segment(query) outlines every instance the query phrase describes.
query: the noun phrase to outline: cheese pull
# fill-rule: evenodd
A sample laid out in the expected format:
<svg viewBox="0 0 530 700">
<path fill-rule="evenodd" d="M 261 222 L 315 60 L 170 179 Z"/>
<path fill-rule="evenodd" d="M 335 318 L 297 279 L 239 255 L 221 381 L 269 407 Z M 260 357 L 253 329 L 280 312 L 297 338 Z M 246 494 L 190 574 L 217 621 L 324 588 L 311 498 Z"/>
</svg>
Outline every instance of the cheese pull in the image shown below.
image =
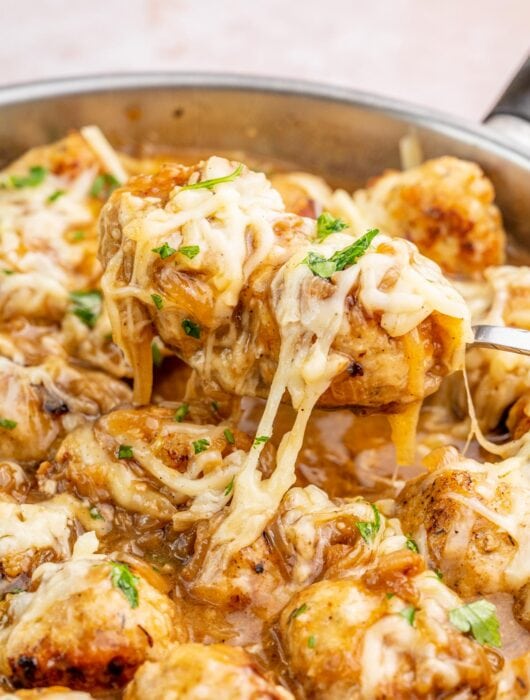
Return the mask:
<svg viewBox="0 0 530 700">
<path fill-rule="evenodd" d="M 317 404 L 327 407 L 350 406 L 360 412 L 400 413 L 436 390 L 443 376 L 461 368 L 465 342 L 471 338 L 467 306 L 436 265 L 422 256 L 411 242 L 377 233 L 352 236 L 347 228 L 320 239 L 317 221 L 285 212 L 283 202 L 264 175 L 222 158 L 213 157 L 194 166 L 166 165 L 156 174 L 136 177 L 113 194 L 100 215 L 100 259 L 104 267 L 103 287 L 115 341 L 122 347 L 134 371 L 136 403 L 148 403 L 152 388 L 152 343 L 158 335 L 169 350 L 194 368 L 210 392 L 268 397 L 275 374 L 281 373 L 293 406 L 299 407 L 308 391 L 318 390 Z"/>
</svg>

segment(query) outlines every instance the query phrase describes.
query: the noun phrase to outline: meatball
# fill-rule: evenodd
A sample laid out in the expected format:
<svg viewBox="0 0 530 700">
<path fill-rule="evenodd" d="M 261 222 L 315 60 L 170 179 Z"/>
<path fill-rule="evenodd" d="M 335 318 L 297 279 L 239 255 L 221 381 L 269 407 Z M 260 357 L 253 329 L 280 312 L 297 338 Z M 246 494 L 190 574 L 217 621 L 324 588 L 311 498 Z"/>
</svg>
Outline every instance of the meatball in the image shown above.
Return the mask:
<svg viewBox="0 0 530 700">
<path fill-rule="evenodd" d="M 124 382 L 111 378 L 100 372 L 76 366 L 58 357 L 50 357 L 39 365 L 25 368 L 0 356 L 0 459 L 18 461 L 22 463 L 34 463 L 49 457 L 62 437 L 77 426 L 106 412 L 120 404 L 130 402 L 130 389 Z"/>
<path fill-rule="evenodd" d="M 361 411 L 399 412 L 436 390 L 442 377 L 461 366 L 468 333 L 468 309 L 434 264 L 422 257 L 413 244 L 372 232 L 362 241 L 343 231 L 316 242 L 315 221 L 285 213 L 281 201 L 264 176 L 215 156 L 193 167 L 167 166 L 154 175 L 135 178 L 112 195 L 102 212 L 100 258 L 105 269 L 102 283 L 115 339 L 134 368 L 136 402 L 148 403 L 152 386 L 151 343 L 156 333 L 172 351 L 196 370 L 209 390 L 216 387 L 236 395 L 267 396 L 277 367 L 292 368 L 284 381 L 296 405 L 311 391 L 323 406 L 352 406 Z M 343 256 L 361 249 L 349 262 Z M 217 187 L 205 183 L 222 179 Z M 360 364 L 362 371 L 351 371 Z"/>
<path fill-rule="evenodd" d="M 93 331 L 101 310 L 101 296 L 98 289 L 101 268 L 96 256 L 98 241 L 96 221 L 104 199 L 118 182 L 127 178 L 127 174 L 116 157 L 111 157 L 114 173 L 108 173 L 110 147 L 98 129 L 90 127 L 71 134 L 57 143 L 32 149 L 0 174 L 0 217 L 2 221 L 2 237 L 0 243 L 0 333 L 6 346 L 12 345 L 8 356 L 26 364 L 31 363 L 29 348 L 19 349 L 20 323 L 30 324 L 35 330 L 28 334 L 25 345 L 46 326 L 46 336 L 54 336 L 58 345 L 67 349 L 68 353 L 119 376 L 125 376 L 130 372 L 118 348 L 106 336 L 109 332 L 102 323 Z"/>
<path fill-rule="evenodd" d="M 171 697 L 185 700 L 292 700 L 293 696 L 289 692 L 266 679 L 261 673 L 257 664 L 249 654 L 239 647 L 231 647 L 220 644 L 206 646 L 199 644 L 174 645 L 159 662 L 146 662 L 137 672 L 132 682 L 125 691 L 124 700 L 166 700 Z"/>
<path fill-rule="evenodd" d="M 62 443 L 53 461 L 42 464 L 39 470 L 39 479 L 43 489 L 50 480 L 89 499 L 91 503 L 112 503 L 130 512 L 146 515 L 158 521 L 173 522 L 175 529 L 184 530 L 197 520 L 210 517 L 229 501 L 233 478 L 241 470 L 244 453 L 251 445 L 251 439 L 229 423 L 213 425 L 220 418 L 208 404 L 172 404 L 114 411 L 70 433 Z"/>
<path fill-rule="evenodd" d="M 495 684 L 487 655 L 479 645 L 452 626 L 448 618 L 448 611 L 461 605 L 460 600 L 431 573 L 420 573 L 413 567 L 411 576 L 405 569 L 402 573 L 407 582 L 397 593 L 374 583 L 367 574 L 363 579 L 347 579 L 314 583 L 296 595 L 280 615 L 279 638 L 283 654 L 294 682 L 307 697 L 330 700 L 371 698 L 392 699 L 451 697 L 461 691 L 469 693 L 466 697 L 480 697 L 494 691 Z"/>
<path fill-rule="evenodd" d="M 494 203 L 494 187 L 477 164 L 452 157 L 446 156 L 431 160 L 403 172 L 390 171 L 373 180 L 366 189 L 357 191 L 353 196 L 354 204 L 364 218 L 390 235 L 406 238 L 416 244 L 422 253 L 438 263 L 445 272 L 467 274 L 482 273 L 488 266 L 500 265 L 504 262 L 506 241 L 500 211 Z"/>
<path fill-rule="evenodd" d="M 440 448 L 429 457 L 430 472 L 407 482 L 397 499 L 397 513 L 404 529 L 414 537 L 426 558 L 443 573 L 444 581 L 464 597 L 497 592 L 515 592 L 530 579 L 530 571 L 527 563 L 528 533 L 526 529 L 526 520 L 530 511 L 530 485 L 525 468 L 529 448 L 526 444 L 517 456 L 495 464 L 480 464 L 474 460 L 461 457 L 454 448 Z"/>
<path fill-rule="evenodd" d="M 4 604 L 3 628 L 0 632 L 0 669 L 16 686 L 29 687 L 59 684 L 79 690 L 96 690 L 121 687 L 131 679 L 136 669 L 146 660 L 158 658 L 172 642 L 184 642 L 187 638 L 187 632 L 181 621 L 177 604 L 155 588 L 125 563 L 108 559 L 101 555 L 90 555 L 74 550 L 73 560 L 57 564 L 44 564 L 34 573 L 31 591 L 10 596 Z"/>
</svg>

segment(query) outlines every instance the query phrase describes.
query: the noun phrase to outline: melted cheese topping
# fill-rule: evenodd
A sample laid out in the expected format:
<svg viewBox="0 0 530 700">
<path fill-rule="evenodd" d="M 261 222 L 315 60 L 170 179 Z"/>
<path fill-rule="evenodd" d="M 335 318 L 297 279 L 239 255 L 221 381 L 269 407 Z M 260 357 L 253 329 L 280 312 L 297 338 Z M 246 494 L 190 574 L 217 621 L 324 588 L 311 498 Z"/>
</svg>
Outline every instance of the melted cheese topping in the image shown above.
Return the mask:
<svg viewBox="0 0 530 700">
<path fill-rule="evenodd" d="M 314 242 L 316 221 L 296 219 L 304 224 L 307 234 L 272 279 L 270 297 L 281 340 L 278 363 L 257 435 L 268 439 L 272 434 L 275 417 L 286 390 L 297 413 L 294 425 L 280 442 L 275 472 L 263 480 L 257 466 L 264 442 L 258 442 L 243 460 L 243 467 L 235 478 L 233 496 L 228 515 L 212 538 L 211 551 L 225 558 L 256 540 L 276 511 L 284 494 L 295 481 L 295 463 L 312 408 L 334 379 L 348 365 L 348 359 L 331 348 L 344 320 L 346 298 L 353 293 L 367 315 L 380 319 L 380 326 L 392 337 L 406 336 L 434 311 L 461 321 L 463 341 L 471 338 L 468 308 L 459 294 L 443 277 L 437 265 L 420 255 L 410 242 L 379 234 L 365 254 L 353 265 L 334 274 L 329 283 L 318 280 L 303 262 L 309 251 L 326 258 L 356 242 L 356 237 L 343 233 L 333 234 L 320 243 Z M 176 186 L 163 210 L 155 197 L 143 199 L 123 192 L 118 214 L 123 244 L 107 265 L 102 283 L 116 340 L 129 355 L 137 383 L 143 383 L 136 396 L 148 401 L 152 375 L 151 363 L 134 362 L 136 332 L 131 332 L 132 312 L 121 319 L 116 300 L 135 298 L 150 306 L 152 265 L 158 261 L 151 251 L 166 242 L 177 251 L 180 245 L 199 244 L 200 254 L 183 264 L 191 271 L 201 272 L 206 260 L 213 290 L 214 328 L 230 320 L 246 279 L 265 259 L 272 261 L 281 242 L 275 235 L 274 222 L 286 218 L 280 198 L 263 175 L 244 169 L 241 176 L 210 189 L 188 190 Z M 213 156 L 202 166 L 201 179 L 224 177 L 234 172 L 235 164 Z M 134 447 L 149 472 L 172 483 L 183 477 L 169 473 L 140 446 Z M 423 355 L 411 351 L 411 386 L 423 393 Z M 123 241 L 135 243 L 131 280 L 120 284 L 119 275 L 124 262 Z M 210 341 L 191 364 L 207 375 Z M 207 557 L 210 574 L 216 569 L 217 556 Z M 315 282 L 327 286 L 323 294 Z M 122 332 L 128 326 L 127 339 Z"/>
</svg>

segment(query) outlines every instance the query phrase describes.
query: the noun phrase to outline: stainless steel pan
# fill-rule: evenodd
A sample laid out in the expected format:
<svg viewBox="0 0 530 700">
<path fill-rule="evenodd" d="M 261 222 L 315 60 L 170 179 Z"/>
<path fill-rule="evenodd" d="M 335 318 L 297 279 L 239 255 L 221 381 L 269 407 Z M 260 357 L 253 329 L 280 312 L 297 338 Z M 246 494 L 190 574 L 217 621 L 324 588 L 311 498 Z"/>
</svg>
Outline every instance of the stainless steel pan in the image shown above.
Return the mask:
<svg viewBox="0 0 530 700">
<path fill-rule="evenodd" d="M 418 134 L 426 157 L 450 154 L 480 162 L 494 182 L 507 227 L 520 241 L 530 246 L 530 134 L 521 125 L 526 117 L 530 121 L 530 58 L 495 110 L 495 118 L 504 126 L 518 126 L 519 143 L 497 133 L 489 126 L 472 126 L 433 112 L 365 93 L 303 82 L 224 75 L 162 73 L 88 77 L 20 85 L 0 90 L 0 163 L 8 161 L 29 147 L 56 139 L 69 129 L 91 123 L 99 125 L 116 146 L 152 142 L 214 152 L 218 150 L 245 150 L 265 157 L 279 158 L 320 174 L 333 183 L 353 188 L 383 169 L 399 165 L 398 139 L 413 130 Z"/>
</svg>

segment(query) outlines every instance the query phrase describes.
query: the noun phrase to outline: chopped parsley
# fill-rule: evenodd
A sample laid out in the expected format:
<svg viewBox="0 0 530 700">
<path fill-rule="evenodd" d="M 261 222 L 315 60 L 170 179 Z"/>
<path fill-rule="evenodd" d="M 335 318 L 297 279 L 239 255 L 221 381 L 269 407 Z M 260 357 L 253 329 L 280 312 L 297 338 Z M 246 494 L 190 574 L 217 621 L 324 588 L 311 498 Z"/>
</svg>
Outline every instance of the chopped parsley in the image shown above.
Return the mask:
<svg viewBox="0 0 530 700">
<path fill-rule="evenodd" d="M 304 602 L 302 605 L 297 608 L 293 610 L 289 616 L 289 621 L 295 619 L 304 613 L 308 610 L 308 605 Z"/>
<path fill-rule="evenodd" d="M 329 212 L 322 212 L 317 220 L 317 240 L 320 241 L 324 240 L 330 235 L 334 233 L 340 232 L 348 227 L 348 224 L 341 219 L 333 217 Z"/>
<path fill-rule="evenodd" d="M 443 572 L 439 569 L 434 569 L 434 572 L 436 576 L 439 580 L 442 580 L 443 578 Z"/>
<path fill-rule="evenodd" d="M 219 405 L 217 401 L 212 401 L 210 405 L 213 412 L 218 412 L 219 410 Z"/>
<path fill-rule="evenodd" d="M 139 603 L 139 599 L 137 586 L 140 579 L 132 573 L 128 565 L 117 562 L 111 562 L 112 571 L 111 575 L 111 579 L 113 586 L 121 590 L 132 608 L 137 608 Z"/>
<path fill-rule="evenodd" d="M 395 595 L 396 594 L 392 592 L 388 592 L 385 594 L 385 598 L 388 600 L 392 599 Z"/>
<path fill-rule="evenodd" d="M 117 455 L 119 459 L 132 459 L 133 457 L 133 450 L 132 446 L 128 445 L 121 444 L 118 449 Z"/>
<path fill-rule="evenodd" d="M 5 274 L 7 276 L 15 274 L 14 271 L 6 268 L 2 270 L 3 274 Z"/>
<path fill-rule="evenodd" d="M 408 606 L 399 611 L 399 615 L 405 619 L 413 627 L 416 612 L 416 608 L 413 606 Z"/>
<path fill-rule="evenodd" d="M 413 552 L 418 553 L 419 553 L 419 549 L 417 543 L 409 536 L 407 536 L 406 543 L 406 548 Z"/>
<path fill-rule="evenodd" d="M 160 367 L 162 363 L 163 359 L 160 347 L 155 339 L 151 345 L 152 360 L 155 367 Z"/>
<path fill-rule="evenodd" d="M 166 259 L 176 253 L 176 249 L 172 248 L 166 241 L 162 245 L 156 248 L 152 249 L 152 252 L 159 254 L 161 259 Z"/>
<path fill-rule="evenodd" d="M 357 528 L 367 544 L 372 544 L 380 528 L 381 522 L 379 510 L 375 504 L 370 504 L 374 515 L 374 520 L 370 522 L 366 521 L 360 521 L 356 523 Z"/>
<path fill-rule="evenodd" d="M 57 190 L 51 194 L 47 199 L 47 203 L 52 203 L 56 201 L 62 196 L 65 194 L 65 190 Z"/>
<path fill-rule="evenodd" d="M 209 440 L 205 438 L 202 438 L 197 440 L 192 442 L 192 443 L 194 450 L 194 454 L 198 454 L 203 452 L 207 450 L 210 445 L 210 444 Z"/>
<path fill-rule="evenodd" d="M 498 618 L 497 618 L 495 605 L 486 600 L 481 599 L 449 611 L 449 620 L 456 628 L 465 633 L 471 633 L 475 640 L 482 645 L 488 645 L 494 647 L 501 647 L 501 641 Z"/>
<path fill-rule="evenodd" d="M 91 196 L 99 198 L 103 197 L 104 198 L 108 197 L 121 183 L 110 173 L 103 173 L 95 178 L 90 192 Z"/>
<path fill-rule="evenodd" d="M 229 429 L 227 427 L 224 431 L 224 435 L 226 440 L 229 444 L 235 444 L 235 440 L 233 432 Z"/>
<path fill-rule="evenodd" d="M 309 252 L 301 264 L 306 264 L 313 273 L 313 274 L 322 278 L 329 279 L 336 272 L 341 271 L 355 264 L 358 260 L 368 249 L 372 241 L 379 232 L 379 229 L 371 229 L 352 244 L 341 250 L 337 251 L 328 259 L 314 252 Z"/>
<path fill-rule="evenodd" d="M 42 166 L 32 166 L 29 170 L 27 176 L 12 175 L 10 178 L 10 184 L 17 189 L 27 187 L 35 187 L 42 184 L 47 174 L 47 169 Z"/>
<path fill-rule="evenodd" d="M 258 436 L 254 439 L 253 446 L 255 448 L 260 447 L 258 446 L 264 444 L 269 440 L 269 436 L 263 435 L 262 436 Z"/>
<path fill-rule="evenodd" d="M 233 491 L 234 485 L 234 481 L 235 477 L 232 477 L 231 481 L 229 482 L 224 491 L 224 495 L 227 496 Z"/>
<path fill-rule="evenodd" d="M 89 514 L 92 519 L 97 520 L 102 520 L 104 519 L 100 512 L 96 506 L 92 506 L 89 510 Z"/>
<path fill-rule="evenodd" d="M 176 422 L 182 422 L 189 412 L 189 405 L 186 403 L 184 403 L 176 410 L 174 418 Z"/>
<path fill-rule="evenodd" d="M 211 189 L 215 186 L 219 184 L 230 182 L 234 180 L 242 174 L 243 165 L 239 163 L 239 166 L 229 175 L 217 178 L 206 180 L 192 184 L 186 185 L 182 187 L 180 191 L 202 189 Z"/>
<path fill-rule="evenodd" d="M 102 299 L 101 292 L 96 290 L 89 291 L 79 291 L 70 293 L 70 299 L 73 304 L 72 313 L 80 319 L 84 324 L 90 328 L 94 328 L 97 320 L 101 313 L 102 307 Z"/>
<path fill-rule="evenodd" d="M 181 324 L 184 331 L 186 335 L 194 338 L 199 340 L 201 333 L 201 329 L 199 325 L 188 319 L 184 319 Z"/>
<path fill-rule="evenodd" d="M 0 428 L 6 429 L 8 430 L 12 430 L 17 427 L 17 422 L 13 420 L 5 418 L 0 418 Z"/>
<path fill-rule="evenodd" d="M 310 635 L 308 638 L 307 642 L 307 646 L 311 649 L 314 649 L 316 645 L 316 639 L 315 635 Z"/>
<path fill-rule="evenodd" d="M 71 239 L 74 241 L 79 241 L 84 240 L 86 236 L 86 232 L 82 230 L 76 230 L 71 233 Z"/>
<path fill-rule="evenodd" d="M 198 255 L 200 251 L 200 247 L 197 245 L 191 245 L 187 246 L 180 246 L 178 250 L 179 253 L 190 259 L 192 259 Z"/>
<path fill-rule="evenodd" d="M 151 294 L 151 297 L 157 309 L 159 310 L 163 307 L 164 301 L 162 297 L 158 294 Z"/>
</svg>

